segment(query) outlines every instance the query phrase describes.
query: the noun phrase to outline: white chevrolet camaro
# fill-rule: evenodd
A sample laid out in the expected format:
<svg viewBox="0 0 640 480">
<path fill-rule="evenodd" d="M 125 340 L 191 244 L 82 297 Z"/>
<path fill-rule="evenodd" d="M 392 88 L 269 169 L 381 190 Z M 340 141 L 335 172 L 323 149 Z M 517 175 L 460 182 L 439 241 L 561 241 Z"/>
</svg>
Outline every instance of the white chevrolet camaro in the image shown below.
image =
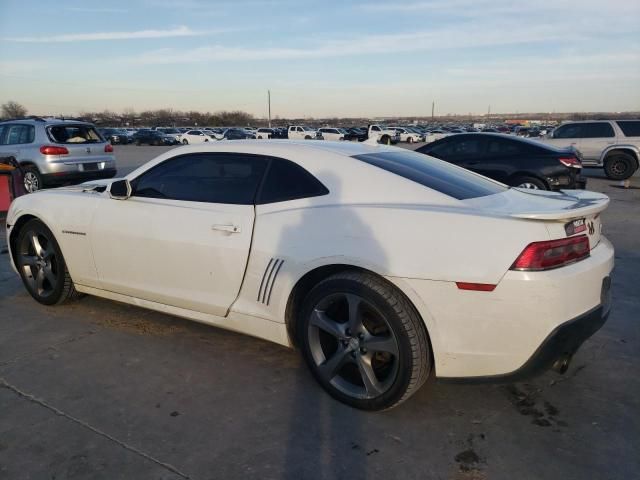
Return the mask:
<svg viewBox="0 0 640 480">
<path fill-rule="evenodd" d="M 605 322 L 609 311 L 609 290 L 614 250 L 601 232 L 600 213 L 609 205 L 607 196 L 589 191 L 540 192 L 514 189 L 439 160 L 399 148 L 343 142 L 239 141 L 176 148 L 161 155 L 123 178 L 28 194 L 15 200 L 8 213 L 7 230 L 12 262 L 29 293 L 38 301 L 51 306 L 85 293 L 157 310 L 299 348 L 317 381 L 334 397 L 355 407 L 373 410 L 394 407 L 416 392 L 430 374 L 446 381 L 511 381 L 554 367 L 562 372 L 575 350 Z"/>
</svg>

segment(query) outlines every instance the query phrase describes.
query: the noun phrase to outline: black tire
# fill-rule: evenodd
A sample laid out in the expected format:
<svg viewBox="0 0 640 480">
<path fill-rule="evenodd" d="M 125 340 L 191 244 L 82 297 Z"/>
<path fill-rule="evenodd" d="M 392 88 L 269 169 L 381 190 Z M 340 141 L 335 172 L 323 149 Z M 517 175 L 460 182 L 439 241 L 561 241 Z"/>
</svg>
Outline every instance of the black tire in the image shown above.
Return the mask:
<svg viewBox="0 0 640 480">
<path fill-rule="evenodd" d="M 386 145 L 391 145 L 391 138 L 387 135 L 383 135 L 379 141 L 379 143 Z"/>
<path fill-rule="evenodd" d="M 304 137 L 306 141 L 307 140 L 311 140 L 312 138 L 312 137 L 308 135 Z"/>
<path fill-rule="evenodd" d="M 338 400 L 353 407 L 366 410 L 382 410 L 392 408 L 405 401 L 425 383 L 431 370 L 431 351 L 426 329 L 420 316 L 405 296 L 389 283 L 373 274 L 353 271 L 336 274 L 324 280 L 314 287 L 304 300 L 297 319 L 297 331 L 305 360 L 315 378 L 328 393 Z M 348 338 L 338 337 L 319 326 L 319 318 L 327 318 L 333 327 L 337 326 Z M 348 313 L 346 322 L 336 320 L 339 312 L 351 312 L 359 312 L 352 316 Z M 349 331 L 349 325 L 354 326 L 359 333 Z M 335 370 L 331 367 L 339 356 Z M 351 309 L 352 301 L 359 306 Z M 350 318 L 360 318 L 352 324 Z"/>
<path fill-rule="evenodd" d="M 142 144 L 140 140 L 137 140 L 135 144 L 137 145 L 135 146 L 141 146 Z"/>
<path fill-rule="evenodd" d="M 414 142 L 413 137 L 408 137 L 407 139 L 407 143 L 412 144 Z"/>
<path fill-rule="evenodd" d="M 24 187 L 27 193 L 32 193 L 42 189 L 44 186 L 42 177 L 37 167 L 32 165 L 22 166 L 23 172 L 23 181 Z"/>
<path fill-rule="evenodd" d="M 66 266 L 65 261 L 59 246 L 52 232 L 39 219 L 32 219 L 22 227 L 17 237 L 15 258 L 18 271 L 25 287 L 32 297 L 40 303 L 47 305 L 57 305 L 80 296 L 75 287 Z"/>
<path fill-rule="evenodd" d="M 183 145 L 188 145 L 188 143 L 189 143 L 187 139 L 183 139 L 182 142 Z"/>
<path fill-rule="evenodd" d="M 637 169 L 637 166 L 634 157 L 624 152 L 616 152 L 607 156 L 604 161 L 604 170 L 607 177 L 613 180 L 625 180 L 631 177 Z"/>
<path fill-rule="evenodd" d="M 524 188 L 544 190 L 549 190 L 549 188 L 545 182 L 535 177 L 527 176 L 518 176 L 513 179 L 510 183 L 511 186 L 520 188 Z"/>
</svg>

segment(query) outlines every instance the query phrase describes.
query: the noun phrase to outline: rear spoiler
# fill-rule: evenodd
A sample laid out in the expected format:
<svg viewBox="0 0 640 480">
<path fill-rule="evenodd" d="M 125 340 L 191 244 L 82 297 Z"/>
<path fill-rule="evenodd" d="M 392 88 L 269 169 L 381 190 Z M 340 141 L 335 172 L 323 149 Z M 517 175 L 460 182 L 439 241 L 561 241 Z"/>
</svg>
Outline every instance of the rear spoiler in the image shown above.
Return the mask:
<svg viewBox="0 0 640 480">
<path fill-rule="evenodd" d="M 610 203 L 610 199 L 605 195 L 594 192 L 572 190 L 574 191 L 560 191 L 561 195 L 556 198 L 565 201 L 565 206 L 556 210 L 550 210 L 546 209 L 537 211 L 535 210 L 520 212 L 513 212 L 509 214 L 511 217 L 524 219 L 561 221 L 594 215 L 598 214 L 606 209 Z M 571 204 L 566 205 L 566 200 L 572 200 Z"/>
</svg>

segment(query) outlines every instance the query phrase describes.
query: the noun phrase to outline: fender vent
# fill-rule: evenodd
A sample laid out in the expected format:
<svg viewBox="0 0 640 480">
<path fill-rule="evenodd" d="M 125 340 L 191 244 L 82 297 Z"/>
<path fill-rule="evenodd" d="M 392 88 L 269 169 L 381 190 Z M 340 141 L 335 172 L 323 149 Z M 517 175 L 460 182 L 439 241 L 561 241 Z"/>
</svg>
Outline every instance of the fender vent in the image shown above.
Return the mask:
<svg viewBox="0 0 640 480">
<path fill-rule="evenodd" d="M 264 304 L 269 305 L 271 294 L 279 272 L 284 262 L 284 259 L 271 258 L 264 272 L 258 293 L 257 301 Z"/>
</svg>

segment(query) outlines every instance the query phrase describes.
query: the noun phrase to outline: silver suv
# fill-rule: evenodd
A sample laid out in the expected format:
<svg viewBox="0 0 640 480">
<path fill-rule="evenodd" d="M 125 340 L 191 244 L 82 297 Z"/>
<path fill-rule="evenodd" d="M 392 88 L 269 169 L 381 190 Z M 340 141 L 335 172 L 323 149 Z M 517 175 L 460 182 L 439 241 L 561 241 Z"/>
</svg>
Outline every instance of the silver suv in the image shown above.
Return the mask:
<svg viewBox="0 0 640 480">
<path fill-rule="evenodd" d="M 84 122 L 51 118 L 32 118 L 0 121 L 0 156 L 14 156 L 24 170 L 25 189 L 29 192 L 33 192 L 44 187 L 114 177 L 116 173 L 116 165 L 112 146 L 99 134 L 94 125 Z"/>
<path fill-rule="evenodd" d="M 618 120 L 614 121 L 585 121 L 564 123 L 547 136 L 537 140 L 550 144 L 562 147 L 574 147 L 582 153 L 584 167 L 603 167 L 607 176 L 614 180 L 624 180 L 632 176 L 639 167 L 640 153 L 640 120 Z"/>
</svg>

